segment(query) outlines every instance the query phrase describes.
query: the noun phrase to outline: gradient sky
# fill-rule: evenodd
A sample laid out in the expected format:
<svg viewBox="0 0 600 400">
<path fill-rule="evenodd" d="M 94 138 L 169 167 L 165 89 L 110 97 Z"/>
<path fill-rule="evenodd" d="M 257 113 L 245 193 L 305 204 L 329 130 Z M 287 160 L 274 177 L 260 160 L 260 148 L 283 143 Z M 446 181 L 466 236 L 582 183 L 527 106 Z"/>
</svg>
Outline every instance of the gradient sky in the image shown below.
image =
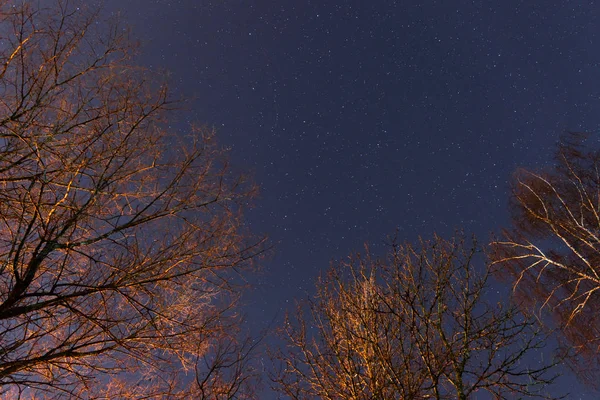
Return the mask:
<svg viewBox="0 0 600 400">
<path fill-rule="evenodd" d="M 246 216 L 254 232 L 267 234 L 276 246 L 275 255 L 267 260 L 254 290 L 246 296 L 246 311 L 254 330 L 264 328 L 281 316 L 294 299 L 311 292 L 316 277 L 334 259 L 339 258 L 369 242 L 375 253 L 397 228 L 400 241 L 432 236 L 433 231 L 448 237 L 457 229 L 476 234 L 483 243 L 508 222 L 508 181 L 517 166 L 536 168 L 548 163 L 557 138 L 564 130 L 600 131 L 600 5 L 595 1 L 498 1 L 284 0 L 270 1 L 212 0 L 104 0 L 106 12 L 122 12 L 124 22 L 142 42 L 141 64 L 156 71 L 167 71 L 174 96 L 193 98 L 183 119 L 216 126 L 221 144 L 231 147 L 231 158 L 238 171 L 250 171 L 261 188 L 261 196 Z M 596 398 L 574 385 L 571 398 Z"/>
</svg>

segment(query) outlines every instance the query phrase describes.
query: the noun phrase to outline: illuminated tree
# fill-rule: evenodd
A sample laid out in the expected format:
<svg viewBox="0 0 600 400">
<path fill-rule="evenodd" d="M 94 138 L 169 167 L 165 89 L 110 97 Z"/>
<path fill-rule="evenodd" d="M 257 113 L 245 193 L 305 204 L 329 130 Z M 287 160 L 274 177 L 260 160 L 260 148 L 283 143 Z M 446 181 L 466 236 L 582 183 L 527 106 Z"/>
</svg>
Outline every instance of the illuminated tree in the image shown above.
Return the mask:
<svg viewBox="0 0 600 400">
<path fill-rule="evenodd" d="M 461 240 L 446 241 L 437 237 L 431 242 L 420 242 L 418 246 L 394 246 L 384 261 L 356 255 L 333 267 L 327 275 L 317 283 L 317 293 L 306 312 L 300 307 L 296 318 L 287 320 L 283 330 L 286 346 L 275 355 L 279 371 L 273 378 L 275 390 L 293 399 L 465 399 L 488 395 L 497 398 L 512 398 L 516 395 L 548 398 L 543 389 L 555 378 L 548 373 L 553 364 L 527 366 L 527 359 L 543 347 L 545 337 L 540 335 L 534 324 L 511 305 L 494 304 L 486 301 L 490 269 L 483 266 L 480 272 L 472 265 L 477 255 L 475 244 L 465 244 Z"/>
<path fill-rule="evenodd" d="M 541 172 L 522 170 L 518 171 L 513 181 L 513 195 L 511 203 L 513 228 L 505 231 L 502 239 L 493 243 L 494 252 L 493 256 L 499 270 L 513 278 L 515 292 L 538 311 L 548 310 L 555 319 L 555 325 L 562 329 L 568 344 L 575 349 L 575 364 L 580 363 L 580 376 L 589 379 L 596 375 L 600 365 L 600 319 L 597 314 L 600 303 L 600 155 L 597 144 L 587 147 L 585 134 L 569 134 L 558 144 L 555 167 Z"/>
<path fill-rule="evenodd" d="M 0 393 L 11 398 L 66 397 L 140 398 L 144 396 L 175 398 L 246 398 L 253 372 L 248 363 L 253 342 L 236 340 L 239 320 L 235 313 L 237 276 L 261 250 L 260 241 L 254 241 L 241 230 L 240 207 L 252 196 L 253 188 L 229 173 L 223 153 L 215 144 L 213 134 L 205 129 L 192 131 L 187 137 L 167 131 L 164 116 L 169 109 L 166 90 L 149 79 L 146 72 L 129 64 L 131 49 L 120 26 L 101 23 L 97 16 L 65 1 L 46 9 L 38 5 L 47 2 L 4 2 L 0 2 Z"/>
</svg>

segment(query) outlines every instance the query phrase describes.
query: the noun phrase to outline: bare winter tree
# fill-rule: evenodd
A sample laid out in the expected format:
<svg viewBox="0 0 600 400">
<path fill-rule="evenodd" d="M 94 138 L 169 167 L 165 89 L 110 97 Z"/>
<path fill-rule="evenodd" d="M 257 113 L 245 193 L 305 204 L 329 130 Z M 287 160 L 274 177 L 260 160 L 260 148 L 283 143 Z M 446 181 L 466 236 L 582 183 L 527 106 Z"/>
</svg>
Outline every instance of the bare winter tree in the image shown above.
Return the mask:
<svg viewBox="0 0 600 400">
<path fill-rule="evenodd" d="M 494 397 L 502 399 L 526 396 L 548 398 L 543 389 L 555 378 L 549 373 L 553 363 L 528 365 L 527 360 L 544 346 L 544 340 L 532 321 L 523 316 L 515 306 L 486 302 L 490 269 L 484 266 L 480 272 L 472 265 L 477 253 L 475 243 L 465 243 L 461 240 L 446 241 L 437 237 L 430 242 L 421 241 L 418 245 L 393 246 L 386 260 L 378 261 L 356 255 L 334 267 L 317 285 L 317 294 L 309 304 L 309 312 L 298 311 L 297 318 L 288 319 L 284 328 L 285 349 L 276 352 L 275 363 L 281 367 L 273 379 L 277 391 L 292 399 L 462 399 Z"/>
<path fill-rule="evenodd" d="M 569 345 L 575 349 L 574 365 L 579 364 L 581 376 L 589 381 L 600 372 L 600 320 L 598 313 L 600 302 L 600 154 L 597 143 L 588 147 L 587 135 L 573 133 L 565 136 L 557 148 L 555 167 L 542 172 L 523 170 L 518 171 L 513 182 L 513 194 L 511 205 L 513 228 L 505 231 L 502 239 L 493 243 L 494 251 L 493 257 L 500 270 L 514 279 L 514 290 L 539 311 L 548 310 L 555 319 L 556 325 L 561 328 Z"/>
<path fill-rule="evenodd" d="M 164 112 L 169 110 L 166 90 L 146 78 L 148 74 L 128 64 L 131 51 L 123 29 L 101 23 L 96 15 L 63 0 L 46 9 L 50 2 L 0 2 L 0 393 L 10 398 L 94 398 L 248 398 L 252 373 L 249 362 L 252 341 L 237 342 L 238 321 L 235 311 L 237 274 L 260 252 L 260 241 L 251 241 L 242 228 L 239 211 L 252 194 L 252 188 L 230 174 L 221 150 L 215 145 L 212 133 L 199 129 L 184 137 L 165 130 Z"/>
</svg>

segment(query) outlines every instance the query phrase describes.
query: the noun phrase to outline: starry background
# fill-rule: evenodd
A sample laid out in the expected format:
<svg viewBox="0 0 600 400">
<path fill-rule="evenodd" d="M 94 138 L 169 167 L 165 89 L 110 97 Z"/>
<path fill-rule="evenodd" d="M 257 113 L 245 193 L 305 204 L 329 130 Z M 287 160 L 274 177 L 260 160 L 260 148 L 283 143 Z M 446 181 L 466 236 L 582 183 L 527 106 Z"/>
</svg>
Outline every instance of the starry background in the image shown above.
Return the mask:
<svg viewBox="0 0 600 400">
<path fill-rule="evenodd" d="M 104 12 L 122 14 L 124 22 L 141 42 L 140 64 L 155 71 L 167 71 L 173 95 L 190 99 L 181 124 L 195 120 L 217 128 L 220 144 L 231 148 L 231 159 L 237 171 L 250 172 L 261 188 L 261 196 L 246 216 L 253 232 L 269 235 L 276 249 L 253 282 L 255 288 L 245 296 L 245 311 L 253 330 L 259 331 L 278 321 L 294 300 L 311 292 L 316 277 L 334 260 L 361 248 L 366 241 L 376 253 L 390 234 L 404 241 L 437 233 L 449 237 L 457 228 L 477 235 L 483 243 L 508 222 L 508 181 L 517 166 L 536 168 L 548 163 L 557 138 L 564 130 L 598 131 L 600 120 L 600 5 L 594 1 L 546 0 L 542 1 L 328 0 L 212 0 L 104 0 Z M 594 398 L 567 378 L 574 398 Z"/>
</svg>

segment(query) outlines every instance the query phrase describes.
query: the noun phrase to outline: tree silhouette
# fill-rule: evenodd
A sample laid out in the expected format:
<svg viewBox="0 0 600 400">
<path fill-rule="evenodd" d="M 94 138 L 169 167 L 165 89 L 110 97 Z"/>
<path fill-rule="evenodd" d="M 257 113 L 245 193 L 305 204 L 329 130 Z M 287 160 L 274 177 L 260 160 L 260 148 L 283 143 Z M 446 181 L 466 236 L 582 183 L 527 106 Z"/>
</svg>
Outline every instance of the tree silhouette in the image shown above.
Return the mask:
<svg viewBox="0 0 600 400">
<path fill-rule="evenodd" d="M 0 289 L 0 392 L 11 398 L 66 397 L 141 398 L 145 396 L 176 398 L 246 398 L 253 372 L 248 364 L 253 342 L 236 340 L 239 320 L 235 312 L 237 276 L 261 250 L 261 242 L 248 237 L 241 228 L 240 208 L 251 196 L 254 188 L 228 173 L 227 162 L 209 130 L 198 128 L 185 137 L 168 131 L 163 117 L 170 108 L 165 88 L 155 84 L 144 71 L 128 63 L 132 51 L 123 28 L 102 23 L 96 14 L 62 0 L 50 8 L 24 3 L 1 2 L 0 9 Z"/>
<path fill-rule="evenodd" d="M 295 318 L 289 318 L 282 331 L 286 346 L 275 354 L 274 359 L 280 368 L 273 378 L 274 388 L 292 399 L 466 399 L 487 394 L 497 398 L 511 398 L 515 395 L 549 398 L 543 390 L 554 378 L 549 371 L 553 364 L 527 366 L 527 358 L 543 346 L 545 338 L 515 306 L 489 303 L 485 300 L 490 271 L 486 266 L 479 272 L 472 263 L 478 257 L 475 243 L 464 243 L 462 239 L 447 241 L 436 236 L 431 242 L 422 241 L 417 245 L 393 246 L 386 259 L 382 261 L 372 259 L 367 249 L 367 256 L 355 255 L 333 267 L 317 284 L 317 293 L 305 312 L 301 305 Z"/>
<path fill-rule="evenodd" d="M 555 318 L 554 322 L 563 332 L 569 346 L 575 349 L 575 357 L 572 361 L 581 366 L 579 375 L 589 380 L 596 376 L 600 365 L 600 321 L 597 310 L 600 305 L 600 154 L 597 145 L 587 146 L 586 139 L 587 135 L 572 133 L 565 136 L 558 145 L 555 157 L 556 162 L 553 168 L 540 172 L 519 169 L 513 181 L 513 194 L 511 202 L 512 220 L 512 229 L 504 231 L 503 238 L 493 243 L 494 252 L 493 257 L 499 270 L 514 279 L 514 290 L 538 311 L 547 310 Z"/>
</svg>

